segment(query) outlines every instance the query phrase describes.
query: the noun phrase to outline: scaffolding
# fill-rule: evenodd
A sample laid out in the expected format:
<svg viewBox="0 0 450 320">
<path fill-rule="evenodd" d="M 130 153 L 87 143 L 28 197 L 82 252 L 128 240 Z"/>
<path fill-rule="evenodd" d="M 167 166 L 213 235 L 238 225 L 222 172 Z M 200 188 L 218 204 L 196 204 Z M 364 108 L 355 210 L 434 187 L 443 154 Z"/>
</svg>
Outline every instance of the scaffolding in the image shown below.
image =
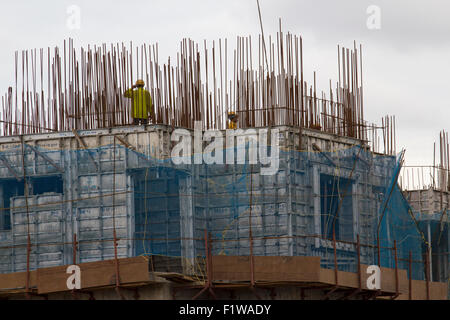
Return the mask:
<svg viewBox="0 0 450 320">
<path fill-rule="evenodd" d="M 2 208 L 2 216 L 11 222 L 1 231 L 0 268 L 2 273 L 26 271 L 49 267 L 139 256 L 148 258 L 150 270 L 172 272 L 188 275 L 200 281 L 208 279 L 209 256 L 293 256 L 320 257 L 320 267 L 341 272 L 361 273 L 360 265 L 378 265 L 384 268 L 408 270 L 410 280 L 429 280 L 426 257 L 422 255 L 423 235 L 418 229 L 410 208 L 396 183 L 404 154 L 397 157 L 372 153 L 360 140 L 337 137 L 333 140 L 325 133 L 288 126 L 279 127 L 279 168 L 274 175 L 261 175 L 262 164 L 175 164 L 170 154 L 172 127 L 159 125 L 104 130 L 26 136 L 20 139 L 4 137 L 0 143 L 1 155 L 9 165 L 0 166 L 2 199 L 11 206 Z M 248 159 L 252 144 L 247 141 L 243 151 Z M 211 235 L 208 239 L 210 254 L 205 248 L 205 231 Z M 235 147 L 235 157 L 241 151 Z"/>
</svg>

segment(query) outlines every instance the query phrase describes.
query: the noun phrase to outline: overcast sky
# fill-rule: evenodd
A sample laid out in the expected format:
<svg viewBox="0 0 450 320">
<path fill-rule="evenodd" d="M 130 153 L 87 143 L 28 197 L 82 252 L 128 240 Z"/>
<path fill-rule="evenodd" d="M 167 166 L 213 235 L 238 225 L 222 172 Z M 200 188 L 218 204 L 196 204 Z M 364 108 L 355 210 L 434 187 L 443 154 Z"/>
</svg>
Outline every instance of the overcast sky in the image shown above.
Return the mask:
<svg viewBox="0 0 450 320">
<path fill-rule="evenodd" d="M 337 80 L 337 44 L 352 47 L 354 41 L 363 44 L 365 100 L 365 116 L 367 121 L 379 123 L 385 114 L 396 115 L 398 144 L 397 149 L 406 148 L 406 164 L 432 164 L 433 154 L 433 142 L 439 139 L 439 130 L 450 128 L 450 67 L 450 2 L 446 0 L 276 0 L 260 0 L 265 35 L 276 34 L 278 27 L 278 19 L 282 18 L 284 30 L 303 36 L 305 69 L 308 81 L 312 80 L 312 71 L 317 70 L 319 84 L 327 84 L 329 78 Z M 2 95 L 14 81 L 14 50 L 62 46 L 64 39 L 73 38 L 76 46 L 116 42 L 153 43 L 158 42 L 160 47 L 160 58 L 176 54 L 180 39 L 189 37 L 197 41 L 212 40 L 226 37 L 234 41 L 236 35 L 257 35 L 260 31 L 256 0 L 172 0 L 82 1 L 16 0 L 1 3 L 0 36 L 0 91 Z M 66 9 L 72 5 L 80 7 L 80 29 L 70 30 L 66 24 L 69 17 Z M 367 21 L 371 15 L 367 13 L 367 8 L 372 5 L 378 6 L 380 10 L 380 29 L 368 29 Z"/>
</svg>

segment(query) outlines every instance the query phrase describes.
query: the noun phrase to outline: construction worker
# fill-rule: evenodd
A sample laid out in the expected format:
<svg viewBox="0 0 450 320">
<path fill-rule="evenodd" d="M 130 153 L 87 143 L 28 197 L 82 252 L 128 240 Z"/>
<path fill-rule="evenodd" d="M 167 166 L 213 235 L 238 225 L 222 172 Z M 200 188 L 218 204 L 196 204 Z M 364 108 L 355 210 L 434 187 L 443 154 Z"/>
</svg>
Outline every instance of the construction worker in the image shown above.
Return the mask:
<svg viewBox="0 0 450 320">
<path fill-rule="evenodd" d="M 238 115 L 234 112 L 228 112 L 228 128 L 231 129 L 237 129 Z"/>
<path fill-rule="evenodd" d="M 145 83 L 143 80 L 137 80 L 135 85 L 134 85 L 124 93 L 124 97 L 132 99 L 133 104 L 132 109 L 133 124 L 136 125 L 144 124 L 148 124 L 149 113 L 151 119 L 154 124 L 155 122 L 154 112 L 152 100 L 149 92 L 144 89 Z"/>
</svg>

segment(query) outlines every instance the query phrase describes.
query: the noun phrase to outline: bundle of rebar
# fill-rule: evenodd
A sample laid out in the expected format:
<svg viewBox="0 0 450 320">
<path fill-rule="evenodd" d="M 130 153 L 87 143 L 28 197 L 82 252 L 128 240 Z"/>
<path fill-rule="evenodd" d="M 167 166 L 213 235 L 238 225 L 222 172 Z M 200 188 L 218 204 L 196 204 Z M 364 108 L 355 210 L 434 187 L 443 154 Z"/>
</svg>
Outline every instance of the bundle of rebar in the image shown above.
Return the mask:
<svg viewBox="0 0 450 320">
<path fill-rule="evenodd" d="M 367 132 L 372 129 L 364 120 L 363 103 L 362 48 L 357 48 L 355 42 L 353 50 L 338 47 L 338 80 L 334 85 L 331 80 L 328 94 L 316 89 L 316 72 L 312 84 L 308 84 L 304 78 L 303 65 L 303 42 L 301 37 L 282 32 L 281 25 L 276 39 L 269 38 L 266 43 L 260 35 L 258 39 L 258 54 L 253 53 L 251 36 L 238 38 L 230 59 L 227 40 L 214 41 L 209 49 L 205 40 L 202 50 L 199 45 L 188 39 L 182 40 L 175 64 L 169 57 L 168 63 L 160 64 L 158 56 L 158 44 L 136 46 L 123 44 L 95 46 L 76 50 L 72 40 L 64 41 L 63 48 L 29 50 L 15 53 L 15 83 L 2 98 L 1 121 L 1 135 L 8 135 L 104 128 L 128 125 L 132 124 L 131 101 L 124 97 L 124 92 L 131 87 L 138 78 L 144 80 L 153 101 L 156 123 L 179 127 L 194 128 L 194 121 L 202 121 L 205 129 L 226 129 L 228 121 L 227 114 L 234 111 L 238 116 L 238 128 L 284 125 L 299 126 L 344 136 L 367 140 Z"/>
<path fill-rule="evenodd" d="M 438 173 L 438 182 L 437 186 L 439 190 L 444 191 L 450 191 L 450 151 L 449 144 L 448 133 L 443 130 L 440 134 L 440 139 L 439 143 L 440 149 L 440 162 L 438 168 L 437 167 Z"/>
<path fill-rule="evenodd" d="M 443 192 L 450 191 L 450 146 L 448 137 L 448 133 L 443 130 L 439 134 L 438 153 L 436 153 L 436 142 L 434 143 L 433 154 L 433 165 L 410 165 L 403 168 L 400 180 L 401 187 L 405 190 L 422 190 L 430 188 Z"/>
</svg>

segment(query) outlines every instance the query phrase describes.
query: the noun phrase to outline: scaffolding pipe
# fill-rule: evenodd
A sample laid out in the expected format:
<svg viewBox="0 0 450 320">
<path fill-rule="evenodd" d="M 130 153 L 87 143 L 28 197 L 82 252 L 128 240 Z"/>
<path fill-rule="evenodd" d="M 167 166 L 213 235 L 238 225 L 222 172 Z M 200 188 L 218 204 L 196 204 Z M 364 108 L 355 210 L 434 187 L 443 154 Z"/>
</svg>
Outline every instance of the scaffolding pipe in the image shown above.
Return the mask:
<svg viewBox="0 0 450 320">
<path fill-rule="evenodd" d="M 428 252 L 427 250 L 429 264 L 430 268 L 430 281 L 433 281 L 432 268 L 432 247 L 431 230 L 431 222 L 429 219 L 427 228 L 428 236 Z"/>
</svg>

